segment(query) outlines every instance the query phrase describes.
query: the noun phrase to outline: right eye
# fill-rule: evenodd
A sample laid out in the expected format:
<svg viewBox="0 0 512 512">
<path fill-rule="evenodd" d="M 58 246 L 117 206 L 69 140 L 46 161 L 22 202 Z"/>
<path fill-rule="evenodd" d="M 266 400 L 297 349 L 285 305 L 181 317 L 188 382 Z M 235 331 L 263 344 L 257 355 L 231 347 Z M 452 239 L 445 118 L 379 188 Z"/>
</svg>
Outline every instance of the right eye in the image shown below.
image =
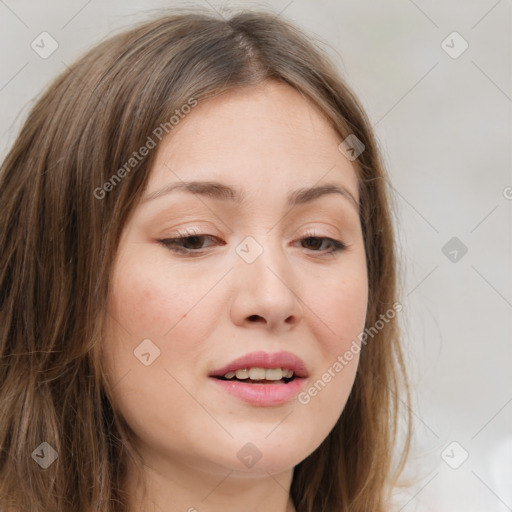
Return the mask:
<svg viewBox="0 0 512 512">
<path fill-rule="evenodd" d="M 219 240 L 218 238 L 212 235 L 204 234 L 195 234 L 187 234 L 176 237 L 159 240 L 158 241 L 168 249 L 178 254 L 193 256 L 202 254 L 211 245 L 205 246 L 203 242 L 209 240 L 214 242 Z"/>
</svg>

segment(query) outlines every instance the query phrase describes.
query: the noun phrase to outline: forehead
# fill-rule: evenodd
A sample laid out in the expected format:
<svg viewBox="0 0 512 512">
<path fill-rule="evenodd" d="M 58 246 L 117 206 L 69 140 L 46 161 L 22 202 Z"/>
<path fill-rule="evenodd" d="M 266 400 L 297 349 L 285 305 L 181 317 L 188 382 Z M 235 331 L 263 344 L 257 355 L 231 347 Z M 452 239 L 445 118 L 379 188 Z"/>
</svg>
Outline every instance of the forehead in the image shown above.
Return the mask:
<svg viewBox="0 0 512 512">
<path fill-rule="evenodd" d="M 268 82 L 258 86 L 230 91 L 219 96 L 202 101 L 188 114 L 184 115 L 168 136 L 159 144 L 157 157 L 146 189 L 150 192 L 169 183 L 183 180 L 212 180 L 225 182 L 241 189 L 263 189 L 269 191 L 300 186 L 311 186 L 325 180 L 330 182 L 337 181 L 344 186 L 358 199 L 357 173 L 353 165 L 338 149 L 341 139 L 320 111 L 296 90 L 287 85 Z"/>
</svg>

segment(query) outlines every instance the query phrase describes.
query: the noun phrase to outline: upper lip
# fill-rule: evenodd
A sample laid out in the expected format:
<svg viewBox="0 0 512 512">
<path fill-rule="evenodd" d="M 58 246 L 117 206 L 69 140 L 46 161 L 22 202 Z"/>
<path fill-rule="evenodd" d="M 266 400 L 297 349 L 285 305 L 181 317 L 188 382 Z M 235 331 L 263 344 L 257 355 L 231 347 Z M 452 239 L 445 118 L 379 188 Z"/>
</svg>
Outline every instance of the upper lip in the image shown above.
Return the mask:
<svg viewBox="0 0 512 512">
<path fill-rule="evenodd" d="M 232 361 L 224 367 L 217 369 L 210 373 L 210 377 L 223 376 L 227 373 L 241 369 L 257 368 L 256 367 L 268 369 L 273 368 L 285 368 L 293 371 L 297 377 L 308 377 L 307 367 L 302 359 L 292 353 L 288 352 L 268 353 L 261 351 L 247 354 Z"/>
</svg>

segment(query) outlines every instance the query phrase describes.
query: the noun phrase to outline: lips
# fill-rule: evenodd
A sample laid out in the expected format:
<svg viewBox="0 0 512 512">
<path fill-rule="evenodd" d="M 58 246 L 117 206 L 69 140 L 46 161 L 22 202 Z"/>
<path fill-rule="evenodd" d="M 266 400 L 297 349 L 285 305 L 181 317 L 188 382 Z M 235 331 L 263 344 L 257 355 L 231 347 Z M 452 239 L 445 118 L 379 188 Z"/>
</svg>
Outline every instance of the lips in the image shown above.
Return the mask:
<svg viewBox="0 0 512 512">
<path fill-rule="evenodd" d="M 244 369 L 257 368 L 271 369 L 274 368 L 281 368 L 293 370 L 296 377 L 305 378 L 309 376 L 306 365 L 302 359 L 292 353 L 288 352 L 268 353 L 262 351 L 258 352 L 253 352 L 236 359 L 224 366 L 211 372 L 209 377 L 223 377 L 226 373 Z"/>
<path fill-rule="evenodd" d="M 303 360 L 289 352 L 282 352 L 270 354 L 265 352 L 254 352 L 238 358 L 226 365 L 211 372 L 209 376 L 217 393 L 219 391 L 255 407 L 273 407 L 282 406 L 294 400 L 304 387 L 309 373 Z M 293 370 L 293 378 L 285 378 L 277 381 L 261 380 L 254 381 L 250 379 L 242 380 L 223 378 L 226 374 L 247 369 L 254 369 L 256 368 L 268 370 L 277 368 Z"/>
</svg>

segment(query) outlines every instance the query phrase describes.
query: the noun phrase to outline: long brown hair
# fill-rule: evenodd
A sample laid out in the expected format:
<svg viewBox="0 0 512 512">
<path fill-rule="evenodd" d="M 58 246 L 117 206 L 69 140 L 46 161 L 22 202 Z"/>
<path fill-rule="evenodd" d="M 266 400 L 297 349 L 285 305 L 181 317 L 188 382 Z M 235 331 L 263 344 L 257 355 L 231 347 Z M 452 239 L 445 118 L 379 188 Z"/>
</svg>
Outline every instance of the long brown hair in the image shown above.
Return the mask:
<svg viewBox="0 0 512 512">
<path fill-rule="evenodd" d="M 96 510 L 119 512 L 127 510 L 127 497 L 122 486 L 130 460 L 140 462 L 127 425 L 112 407 L 111 391 L 101 364 L 101 344 L 111 268 L 124 224 L 142 196 L 156 152 L 151 151 L 134 165 L 130 160 L 155 134 L 156 127 L 169 127 L 171 115 L 193 99 L 199 102 L 232 89 L 274 80 L 290 85 L 316 104 L 342 140 L 353 133 L 366 147 L 354 163 L 359 177 L 361 221 L 367 258 L 369 297 L 366 326 L 371 328 L 396 301 L 398 290 L 394 237 L 387 179 L 371 126 L 358 101 L 325 53 L 294 25 L 269 12 L 237 12 L 228 19 L 203 11 L 182 9 L 145 22 L 98 44 L 55 80 L 35 104 L 0 170 L 0 502 L 6 510 L 40 512 Z M 404 465 L 411 432 L 410 414 L 405 418 L 406 438 L 398 464 L 393 463 L 393 449 L 400 421 L 399 396 L 409 397 L 397 317 L 389 320 L 361 350 L 359 366 L 352 391 L 341 417 L 323 443 L 295 468 L 290 492 L 297 512 L 384 512 L 388 506 L 389 493 Z M 37 456 L 58 456 L 45 470 L 36 463 Z"/>
</svg>

